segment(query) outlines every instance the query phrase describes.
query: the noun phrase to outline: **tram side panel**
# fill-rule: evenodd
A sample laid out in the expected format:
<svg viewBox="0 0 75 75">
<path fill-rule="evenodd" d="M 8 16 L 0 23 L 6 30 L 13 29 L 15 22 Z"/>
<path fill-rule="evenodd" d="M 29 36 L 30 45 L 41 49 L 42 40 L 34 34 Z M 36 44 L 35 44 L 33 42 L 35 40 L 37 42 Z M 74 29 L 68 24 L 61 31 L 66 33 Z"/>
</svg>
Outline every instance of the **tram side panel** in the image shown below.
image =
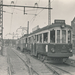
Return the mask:
<svg viewBox="0 0 75 75">
<path fill-rule="evenodd" d="M 36 56 L 39 54 L 44 55 L 42 56 L 55 57 L 64 57 L 62 58 L 72 56 L 72 51 L 71 53 L 72 45 L 72 44 L 67 45 L 69 44 L 39 44 L 41 43 L 33 45 L 33 50 L 32 48 L 33 55 L 37 55 Z"/>
<path fill-rule="evenodd" d="M 27 51 L 30 52 L 32 51 L 30 50 L 34 50 L 33 49 L 32 45 L 33 46 L 31 43 L 27 43 Z"/>
<path fill-rule="evenodd" d="M 46 55 L 47 55 L 46 50 L 46 44 L 36 44 L 36 48 L 37 54 Z M 48 44 L 47 43 L 47 45 L 48 45 Z"/>
<path fill-rule="evenodd" d="M 55 47 L 51 47 L 53 46 L 50 44 L 49 44 L 47 56 L 51 57 L 55 57 L 66 58 L 64 57 L 68 58 L 68 57 L 73 55 L 72 50 L 72 44 L 60 44 L 52 45 Z"/>
</svg>

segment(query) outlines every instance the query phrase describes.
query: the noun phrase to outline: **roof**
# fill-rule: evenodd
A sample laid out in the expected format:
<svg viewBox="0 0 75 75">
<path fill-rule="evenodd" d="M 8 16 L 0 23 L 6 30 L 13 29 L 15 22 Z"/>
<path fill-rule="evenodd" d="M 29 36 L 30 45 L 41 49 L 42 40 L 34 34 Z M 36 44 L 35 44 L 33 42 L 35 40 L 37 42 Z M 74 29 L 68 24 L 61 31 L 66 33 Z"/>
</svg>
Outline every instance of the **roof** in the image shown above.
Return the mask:
<svg viewBox="0 0 75 75">
<path fill-rule="evenodd" d="M 61 24 L 57 24 L 53 23 L 52 25 L 48 25 L 35 31 L 29 34 L 31 35 L 37 33 L 41 31 L 47 30 L 55 27 L 61 27 L 63 25 Z M 72 29 L 73 28 L 69 25 L 64 24 L 66 25 L 64 26 Z"/>
<path fill-rule="evenodd" d="M 20 39 L 24 37 L 28 37 L 28 36 L 42 31 L 50 29 L 56 27 L 61 27 L 63 25 L 61 24 L 57 24 L 53 23 L 52 25 L 48 25 L 42 28 L 40 28 L 37 30 L 29 34 L 26 34 L 20 38 Z M 69 25 L 65 24 L 65 27 L 67 27 L 72 29 L 73 28 Z"/>
</svg>

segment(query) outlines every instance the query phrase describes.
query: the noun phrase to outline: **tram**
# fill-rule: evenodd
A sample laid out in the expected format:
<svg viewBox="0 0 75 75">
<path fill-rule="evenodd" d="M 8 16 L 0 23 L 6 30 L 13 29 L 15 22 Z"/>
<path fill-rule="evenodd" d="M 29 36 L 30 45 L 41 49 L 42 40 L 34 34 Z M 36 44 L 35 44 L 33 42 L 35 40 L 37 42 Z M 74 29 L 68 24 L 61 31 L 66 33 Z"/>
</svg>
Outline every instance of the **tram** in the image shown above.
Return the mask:
<svg viewBox="0 0 75 75">
<path fill-rule="evenodd" d="M 71 56 L 73 55 L 72 50 L 72 28 L 71 26 L 66 24 L 65 21 L 66 20 L 54 20 L 54 24 L 53 22 L 52 25 L 48 25 L 42 28 L 38 28 L 38 29 L 29 34 L 26 34 L 18 40 L 17 41 L 17 48 L 21 48 L 19 49 L 23 52 L 25 51 L 30 52 L 31 55 L 39 57 L 37 58 L 43 60 L 47 59 L 55 62 L 61 61 L 59 62 L 64 62 L 66 60 Z"/>
</svg>

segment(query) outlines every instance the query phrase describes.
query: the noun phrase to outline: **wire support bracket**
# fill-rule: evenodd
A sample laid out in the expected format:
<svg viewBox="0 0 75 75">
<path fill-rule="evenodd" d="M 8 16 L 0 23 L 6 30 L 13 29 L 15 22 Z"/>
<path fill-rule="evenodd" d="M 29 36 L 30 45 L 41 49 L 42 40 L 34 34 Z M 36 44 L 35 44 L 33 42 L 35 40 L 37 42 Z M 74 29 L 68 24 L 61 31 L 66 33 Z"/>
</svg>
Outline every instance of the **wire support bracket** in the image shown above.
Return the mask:
<svg viewBox="0 0 75 75">
<path fill-rule="evenodd" d="M 38 7 L 32 6 L 28 6 L 16 5 L 10 5 L 0 4 L 0 6 L 4 6 L 11 7 L 23 7 L 30 8 L 34 8 L 45 9 L 51 9 L 53 8 L 42 7 Z"/>
</svg>

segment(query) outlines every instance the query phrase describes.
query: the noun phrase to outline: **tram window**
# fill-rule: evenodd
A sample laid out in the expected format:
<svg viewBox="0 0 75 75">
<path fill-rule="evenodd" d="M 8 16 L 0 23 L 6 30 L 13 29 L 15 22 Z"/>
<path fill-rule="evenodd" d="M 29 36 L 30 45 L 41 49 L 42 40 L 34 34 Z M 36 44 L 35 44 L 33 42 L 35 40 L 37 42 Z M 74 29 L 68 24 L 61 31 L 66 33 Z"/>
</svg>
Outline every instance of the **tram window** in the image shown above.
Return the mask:
<svg viewBox="0 0 75 75">
<path fill-rule="evenodd" d="M 26 44 L 27 42 L 27 37 L 26 39 Z"/>
<path fill-rule="evenodd" d="M 71 43 L 71 31 L 69 29 L 68 34 L 68 43 Z"/>
<path fill-rule="evenodd" d="M 62 30 L 62 43 L 66 43 L 66 30 Z"/>
<path fill-rule="evenodd" d="M 21 39 L 21 45 L 23 43 Z"/>
<path fill-rule="evenodd" d="M 40 42 L 42 42 L 42 34 L 39 35 L 40 39 Z"/>
<path fill-rule="evenodd" d="M 50 31 L 50 41 L 51 43 L 55 43 L 55 30 L 51 30 L 53 31 Z"/>
<path fill-rule="evenodd" d="M 38 34 L 37 37 L 37 43 L 39 41 L 38 38 Z"/>
<path fill-rule="evenodd" d="M 31 43 L 31 37 L 29 37 L 29 43 Z"/>
<path fill-rule="evenodd" d="M 27 43 L 29 43 L 29 38 L 27 38 Z"/>
<path fill-rule="evenodd" d="M 25 44 L 25 40 L 24 38 L 24 42 Z"/>
<path fill-rule="evenodd" d="M 48 42 L 48 33 L 44 33 L 43 36 L 44 42 Z"/>
<path fill-rule="evenodd" d="M 60 43 L 60 30 L 57 30 L 57 43 Z"/>
</svg>

